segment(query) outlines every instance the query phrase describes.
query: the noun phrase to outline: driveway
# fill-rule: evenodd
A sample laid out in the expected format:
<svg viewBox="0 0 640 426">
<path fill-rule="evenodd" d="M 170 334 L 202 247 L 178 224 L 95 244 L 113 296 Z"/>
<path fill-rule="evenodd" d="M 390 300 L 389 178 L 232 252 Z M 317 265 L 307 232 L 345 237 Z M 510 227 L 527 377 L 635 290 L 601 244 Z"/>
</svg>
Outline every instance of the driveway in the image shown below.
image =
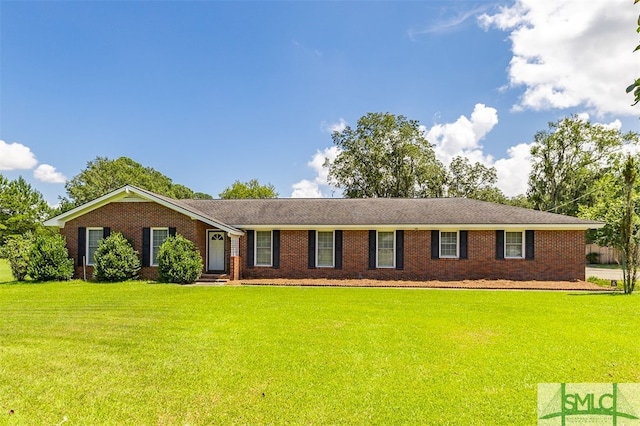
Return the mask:
<svg viewBox="0 0 640 426">
<path fill-rule="evenodd" d="M 585 278 L 588 278 L 592 276 L 603 279 L 607 279 L 612 280 L 612 279 L 621 280 L 623 279 L 623 274 L 621 269 L 611 269 L 591 267 L 587 266 L 585 270 Z"/>
</svg>

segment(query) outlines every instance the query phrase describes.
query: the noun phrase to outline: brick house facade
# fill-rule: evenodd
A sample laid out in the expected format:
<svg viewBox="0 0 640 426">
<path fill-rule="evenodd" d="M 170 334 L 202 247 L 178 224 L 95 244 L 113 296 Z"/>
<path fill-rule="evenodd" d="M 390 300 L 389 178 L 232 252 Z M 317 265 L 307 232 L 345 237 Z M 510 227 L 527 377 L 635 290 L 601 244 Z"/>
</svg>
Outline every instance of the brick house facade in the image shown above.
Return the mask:
<svg viewBox="0 0 640 426">
<path fill-rule="evenodd" d="M 135 187 L 127 186 L 47 221 L 45 225 L 59 227 L 76 266 L 75 277 L 92 277 L 91 255 L 98 239 L 111 232 L 121 232 L 141 255 L 143 265 L 141 276 L 155 280 L 157 269 L 153 264 L 154 253 L 164 237 L 175 232 L 194 242 L 203 258 L 204 271 L 225 274 L 231 279 L 272 278 L 296 278 L 420 280 L 504 279 L 515 280 L 585 280 L 585 230 L 602 226 L 600 222 L 466 199 L 375 199 L 353 200 L 322 199 L 230 200 L 174 200 Z"/>
</svg>

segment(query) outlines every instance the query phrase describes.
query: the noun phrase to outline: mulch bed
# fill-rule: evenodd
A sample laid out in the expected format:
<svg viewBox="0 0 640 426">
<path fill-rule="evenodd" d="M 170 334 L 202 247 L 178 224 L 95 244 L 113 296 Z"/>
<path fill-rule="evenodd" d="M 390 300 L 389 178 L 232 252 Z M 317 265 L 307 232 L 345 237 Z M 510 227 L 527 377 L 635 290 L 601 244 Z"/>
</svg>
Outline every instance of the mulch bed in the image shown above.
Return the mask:
<svg viewBox="0 0 640 426">
<path fill-rule="evenodd" d="M 474 280 L 452 281 L 404 281 L 357 279 L 348 280 L 324 279 L 245 279 L 237 281 L 230 281 L 226 285 L 249 285 L 296 286 L 343 287 L 373 287 L 396 288 L 421 288 L 466 289 L 493 289 L 526 290 L 553 290 L 576 291 L 588 291 L 611 292 L 611 288 L 600 286 L 590 282 L 582 281 L 521 281 L 499 280 Z"/>
</svg>

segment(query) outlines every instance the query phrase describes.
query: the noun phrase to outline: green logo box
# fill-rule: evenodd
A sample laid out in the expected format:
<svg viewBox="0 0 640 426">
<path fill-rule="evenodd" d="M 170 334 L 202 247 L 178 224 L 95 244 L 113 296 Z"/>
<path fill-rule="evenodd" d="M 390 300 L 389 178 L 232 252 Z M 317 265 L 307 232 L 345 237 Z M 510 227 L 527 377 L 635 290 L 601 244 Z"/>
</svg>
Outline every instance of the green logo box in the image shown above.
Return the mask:
<svg viewBox="0 0 640 426">
<path fill-rule="evenodd" d="M 540 383 L 538 387 L 538 426 L 591 425 L 611 425 L 615 426 L 640 425 L 640 383 Z"/>
</svg>

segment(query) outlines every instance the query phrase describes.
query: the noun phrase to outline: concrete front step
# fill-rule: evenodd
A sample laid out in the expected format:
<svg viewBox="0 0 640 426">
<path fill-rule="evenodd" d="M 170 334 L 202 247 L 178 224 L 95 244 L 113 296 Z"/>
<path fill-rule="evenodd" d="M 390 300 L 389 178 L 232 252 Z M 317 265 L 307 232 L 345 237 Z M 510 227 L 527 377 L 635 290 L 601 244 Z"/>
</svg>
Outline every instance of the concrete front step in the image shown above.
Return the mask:
<svg viewBox="0 0 640 426">
<path fill-rule="evenodd" d="M 199 282 L 221 283 L 228 282 L 229 278 L 228 274 L 215 274 L 205 273 L 207 274 L 202 274 L 198 281 Z"/>
</svg>

